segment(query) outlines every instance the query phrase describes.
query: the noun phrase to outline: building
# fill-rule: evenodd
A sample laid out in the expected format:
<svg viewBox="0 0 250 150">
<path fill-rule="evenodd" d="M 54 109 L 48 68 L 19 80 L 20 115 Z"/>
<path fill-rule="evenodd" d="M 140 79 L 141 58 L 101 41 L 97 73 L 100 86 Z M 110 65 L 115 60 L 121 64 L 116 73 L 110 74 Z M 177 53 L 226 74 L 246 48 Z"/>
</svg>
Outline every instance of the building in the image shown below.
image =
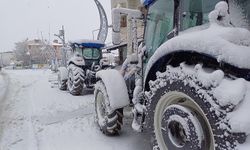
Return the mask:
<svg viewBox="0 0 250 150">
<path fill-rule="evenodd" d="M 10 66 L 15 60 L 15 56 L 13 51 L 9 51 L 7 52 L 1 52 L 0 55 L 0 60 L 1 58 L 0 65 L 1 67 Z"/>
<path fill-rule="evenodd" d="M 126 15 L 122 16 L 121 17 L 121 27 L 120 31 L 121 39 L 121 45 L 117 46 L 112 46 L 106 49 L 110 50 L 114 50 L 118 49 L 119 56 L 119 60 L 118 64 L 122 64 L 123 62 L 126 58 L 128 48 L 131 48 L 129 44 L 128 46 L 128 40 L 129 34 L 127 29 L 129 29 L 126 27 L 130 26 L 130 23 Z M 116 8 L 122 8 L 137 9 L 141 9 L 141 5 L 140 0 L 111 0 L 111 9 Z M 139 42 L 142 38 L 143 39 L 144 28 L 144 24 L 143 20 L 137 22 L 137 38 Z"/>
<path fill-rule="evenodd" d="M 52 44 L 51 44 L 45 40 L 46 41 L 38 39 L 33 39 L 35 40 L 30 40 L 27 42 L 28 48 L 28 53 L 27 53 L 30 57 L 30 63 L 33 64 L 46 64 L 50 63 L 51 60 L 54 59 L 60 60 L 62 58 L 61 49 L 63 45 L 62 44 L 57 41 L 59 40 L 54 40 Z"/>
<path fill-rule="evenodd" d="M 31 64 L 43 64 L 47 61 L 46 60 L 43 56 L 42 53 L 42 49 L 43 49 L 45 44 L 42 40 L 38 39 L 33 39 L 35 40 L 30 40 L 27 42 L 28 48 L 27 56 L 28 54 L 30 61 Z"/>
</svg>

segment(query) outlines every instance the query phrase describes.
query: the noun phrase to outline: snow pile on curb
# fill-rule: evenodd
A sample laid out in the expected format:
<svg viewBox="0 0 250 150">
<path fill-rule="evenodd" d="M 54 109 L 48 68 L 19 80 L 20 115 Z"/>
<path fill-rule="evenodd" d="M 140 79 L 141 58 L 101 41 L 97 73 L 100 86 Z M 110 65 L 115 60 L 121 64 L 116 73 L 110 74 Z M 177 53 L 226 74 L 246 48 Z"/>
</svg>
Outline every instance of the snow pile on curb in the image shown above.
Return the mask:
<svg viewBox="0 0 250 150">
<path fill-rule="evenodd" d="M 1 88 L 0 93 L 0 102 L 2 102 L 3 101 L 7 91 L 8 87 L 8 78 L 6 74 L 2 72 L 0 74 L 0 90 Z"/>
</svg>

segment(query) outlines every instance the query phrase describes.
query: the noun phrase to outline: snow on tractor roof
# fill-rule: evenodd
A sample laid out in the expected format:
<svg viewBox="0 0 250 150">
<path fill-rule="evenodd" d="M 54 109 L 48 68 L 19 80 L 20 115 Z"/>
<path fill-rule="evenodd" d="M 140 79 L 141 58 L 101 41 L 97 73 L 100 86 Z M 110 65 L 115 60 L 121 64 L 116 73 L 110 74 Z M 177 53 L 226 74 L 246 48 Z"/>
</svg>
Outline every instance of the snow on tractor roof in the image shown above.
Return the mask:
<svg viewBox="0 0 250 150">
<path fill-rule="evenodd" d="M 155 1 L 156 0 L 141 0 L 141 3 L 146 6 L 150 5 L 151 3 Z"/>
<path fill-rule="evenodd" d="M 105 45 L 102 41 L 98 40 L 90 40 L 82 39 L 80 40 L 70 41 L 70 44 L 73 45 L 86 47 L 95 48 L 101 48 L 105 46 Z"/>
</svg>

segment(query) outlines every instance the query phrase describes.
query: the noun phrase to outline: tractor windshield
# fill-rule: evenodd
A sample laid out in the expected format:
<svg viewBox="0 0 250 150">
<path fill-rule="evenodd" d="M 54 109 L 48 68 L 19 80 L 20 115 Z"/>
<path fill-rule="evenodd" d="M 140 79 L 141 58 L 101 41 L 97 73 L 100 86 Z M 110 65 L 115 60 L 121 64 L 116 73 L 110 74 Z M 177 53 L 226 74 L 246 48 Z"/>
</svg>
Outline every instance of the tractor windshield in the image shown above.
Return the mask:
<svg viewBox="0 0 250 150">
<path fill-rule="evenodd" d="M 84 48 L 83 51 L 83 56 L 87 59 L 98 59 L 100 56 L 100 50 L 95 48 Z"/>
<path fill-rule="evenodd" d="M 173 30 L 174 6 L 174 0 L 158 0 L 151 6 L 150 6 L 147 17 L 147 21 L 145 35 L 145 42 L 148 52 L 149 56 L 151 56 L 154 52 L 163 42 L 167 40 L 167 36 L 170 31 Z"/>
<path fill-rule="evenodd" d="M 101 55 L 101 53 L 99 49 L 95 48 L 81 48 L 77 47 L 76 49 L 75 47 L 76 52 L 77 52 L 81 55 L 86 59 L 99 59 Z"/>
</svg>

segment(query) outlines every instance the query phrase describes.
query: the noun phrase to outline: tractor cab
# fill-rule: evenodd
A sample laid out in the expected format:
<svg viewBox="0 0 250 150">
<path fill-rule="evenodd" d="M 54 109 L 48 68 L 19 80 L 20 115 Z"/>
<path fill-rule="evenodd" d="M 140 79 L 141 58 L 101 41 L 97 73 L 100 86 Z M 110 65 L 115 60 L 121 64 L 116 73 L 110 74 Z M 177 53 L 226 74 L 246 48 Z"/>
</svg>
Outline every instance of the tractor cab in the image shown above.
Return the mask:
<svg viewBox="0 0 250 150">
<path fill-rule="evenodd" d="M 209 19 L 208 15 L 214 8 L 217 3 L 222 0 L 145 0 L 144 5 L 147 9 L 146 26 L 144 39 L 147 49 L 149 56 L 152 56 L 155 51 L 161 44 L 179 34 L 179 32 L 183 31 L 196 26 L 200 26 L 208 23 Z M 229 10 L 233 13 L 234 8 L 235 3 L 241 7 L 241 11 L 239 16 L 242 15 L 242 21 L 238 21 L 238 22 L 242 22 L 244 20 L 248 21 L 245 27 L 250 28 L 249 18 L 250 14 L 250 1 L 246 0 L 240 0 L 242 1 L 228 2 L 231 7 Z M 237 20 L 235 21 L 231 20 L 232 25 L 241 27 L 243 27 L 237 24 Z"/>
<path fill-rule="evenodd" d="M 152 56 L 155 51 L 161 44 L 179 34 L 177 33 L 192 27 L 197 26 L 204 24 L 208 22 L 208 14 L 213 10 L 215 6 L 220 0 L 211 0 L 207 1 L 203 0 L 147 0 L 143 3 L 148 9 L 148 13 L 146 18 L 146 22 L 147 26 L 146 26 L 144 39 L 148 52 L 149 56 Z"/>
<path fill-rule="evenodd" d="M 71 47 L 75 56 L 82 57 L 84 60 L 84 66 L 88 68 L 90 68 L 93 64 L 95 65 L 99 65 L 102 58 L 102 49 L 104 46 L 104 44 L 102 42 L 94 40 L 81 40 L 77 41 L 71 42 Z"/>
</svg>

